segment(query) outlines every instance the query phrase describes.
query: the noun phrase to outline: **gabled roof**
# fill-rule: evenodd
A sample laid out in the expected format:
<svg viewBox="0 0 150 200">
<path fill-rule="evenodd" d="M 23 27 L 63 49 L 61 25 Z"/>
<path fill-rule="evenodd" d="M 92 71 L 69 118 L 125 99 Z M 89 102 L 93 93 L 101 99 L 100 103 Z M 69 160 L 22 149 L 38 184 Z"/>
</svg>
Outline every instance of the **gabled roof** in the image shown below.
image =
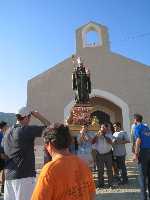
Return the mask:
<svg viewBox="0 0 150 200">
<path fill-rule="evenodd" d="M 107 27 L 101 24 L 91 21 L 90 21 L 86 24 L 85 24 L 77 29 L 77 30 L 82 29 L 87 26 L 90 25 L 94 25 L 108 29 L 107 28 Z"/>
</svg>

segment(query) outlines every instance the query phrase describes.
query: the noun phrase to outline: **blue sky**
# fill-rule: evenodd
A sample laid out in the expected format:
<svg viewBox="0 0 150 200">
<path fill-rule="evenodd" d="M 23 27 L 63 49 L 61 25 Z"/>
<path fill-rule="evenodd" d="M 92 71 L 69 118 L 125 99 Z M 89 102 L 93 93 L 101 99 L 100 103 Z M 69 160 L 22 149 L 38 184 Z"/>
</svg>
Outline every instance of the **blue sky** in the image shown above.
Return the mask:
<svg viewBox="0 0 150 200">
<path fill-rule="evenodd" d="M 0 90 L 1 94 L 0 99 L 0 112 L 16 112 L 18 109 L 26 104 L 27 96 L 27 81 L 36 75 L 48 69 L 71 55 L 75 52 L 75 30 L 90 21 L 94 21 L 109 27 L 109 35 L 111 43 L 111 49 L 113 51 L 150 66 L 150 28 L 149 24 L 150 14 L 150 0 L 0 0 L 0 84 Z"/>
</svg>

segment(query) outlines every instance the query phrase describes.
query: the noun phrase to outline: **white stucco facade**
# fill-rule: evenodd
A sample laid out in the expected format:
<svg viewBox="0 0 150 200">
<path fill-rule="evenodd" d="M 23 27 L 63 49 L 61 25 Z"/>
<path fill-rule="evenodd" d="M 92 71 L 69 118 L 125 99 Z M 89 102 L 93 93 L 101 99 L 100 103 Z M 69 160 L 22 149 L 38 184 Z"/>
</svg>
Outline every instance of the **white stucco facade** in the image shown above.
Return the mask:
<svg viewBox="0 0 150 200">
<path fill-rule="evenodd" d="M 109 36 L 107 27 L 94 22 L 90 22 L 76 30 L 76 49 L 75 56 L 81 56 L 85 61 L 85 65 L 87 65 L 91 71 L 92 91 L 91 97 L 97 97 L 95 104 L 98 110 L 102 110 L 110 115 L 112 122 L 121 120 L 123 124 L 123 128 L 129 133 L 131 120 L 133 113 L 140 113 L 144 116 L 144 120 L 148 123 L 150 122 L 150 108 L 149 104 L 150 100 L 150 67 L 143 64 L 120 55 L 111 51 L 109 43 Z M 27 106 L 31 109 L 37 109 L 47 117 L 51 121 L 59 121 L 63 122 L 67 118 L 72 107 L 75 104 L 74 99 L 74 95 L 72 89 L 72 81 L 71 76 L 73 68 L 71 56 L 70 57 L 46 71 L 30 80 L 28 82 Z M 90 31 L 95 31 L 102 40 L 96 44 L 86 44 L 86 34 Z"/>
</svg>

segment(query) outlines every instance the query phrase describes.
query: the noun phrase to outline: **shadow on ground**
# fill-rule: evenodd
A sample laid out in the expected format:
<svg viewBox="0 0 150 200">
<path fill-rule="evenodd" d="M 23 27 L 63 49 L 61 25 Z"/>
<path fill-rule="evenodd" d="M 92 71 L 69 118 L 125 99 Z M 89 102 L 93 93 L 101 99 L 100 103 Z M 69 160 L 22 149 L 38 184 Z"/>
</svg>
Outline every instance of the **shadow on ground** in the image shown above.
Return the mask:
<svg viewBox="0 0 150 200">
<path fill-rule="evenodd" d="M 138 173 L 136 164 L 131 161 L 128 161 L 127 164 L 128 175 L 129 179 L 129 183 L 125 185 L 121 186 L 118 186 L 113 189 L 97 189 L 96 192 L 96 200 L 139 200 L 140 198 L 140 191 L 138 181 Z"/>
<path fill-rule="evenodd" d="M 113 189 L 101 189 L 103 190 L 97 189 L 96 192 L 96 200 L 140 200 L 140 191 L 138 183 L 138 174 L 136 164 L 131 161 L 128 161 L 127 163 L 127 167 L 129 180 L 129 184 L 123 186 L 117 187 L 116 187 Z M 38 170 L 41 166 L 41 163 L 43 163 L 43 148 L 37 148 L 35 153 L 37 154 L 36 161 L 37 162 L 36 167 Z M 3 197 L 0 196 L 0 200 L 3 200 Z M 95 173 L 94 176 L 96 176 Z M 40 150 L 40 153 L 39 152 Z M 40 155 L 40 158 L 39 156 Z"/>
</svg>

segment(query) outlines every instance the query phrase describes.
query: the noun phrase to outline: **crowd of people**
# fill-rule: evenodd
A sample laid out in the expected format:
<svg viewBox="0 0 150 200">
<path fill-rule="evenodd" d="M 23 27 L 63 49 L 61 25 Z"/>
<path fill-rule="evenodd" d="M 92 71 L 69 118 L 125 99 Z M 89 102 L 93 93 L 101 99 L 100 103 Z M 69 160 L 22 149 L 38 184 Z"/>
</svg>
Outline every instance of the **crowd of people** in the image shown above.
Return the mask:
<svg viewBox="0 0 150 200">
<path fill-rule="evenodd" d="M 82 151 L 80 152 L 79 150 L 79 153 L 80 157 L 84 159 L 90 164 L 90 160 L 94 165 L 94 169 L 98 168 L 97 169 L 98 173 L 98 183 L 97 188 L 103 188 L 107 186 L 104 183 L 104 166 L 106 167 L 108 178 L 108 183 L 107 187 L 112 187 L 117 184 L 127 184 L 128 182 L 127 172 L 125 163 L 126 153 L 126 149 L 125 145 L 126 143 L 130 143 L 130 140 L 128 135 L 125 131 L 121 130 L 121 122 L 117 122 L 112 125 L 111 123 L 101 123 L 98 133 L 91 133 L 88 129 L 88 125 L 84 125 L 81 131 L 80 130 L 79 141 L 80 147 Z M 89 156 L 87 156 L 88 151 L 92 158 Z"/>
<path fill-rule="evenodd" d="M 129 137 L 129 133 L 123 130 L 120 122 L 116 122 L 113 124 L 104 122 L 100 124 L 98 132 L 90 132 L 88 123 L 83 125 L 78 135 L 74 137 L 71 136 L 69 128 L 67 125 L 57 123 L 52 124 L 43 116 L 37 111 L 30 112 L 25 108 L 23 108 L 16 114 L 17 122 L 13 127 L 8 127 L 5 121 L 0 122 L 0 169 L 2 172 L 2 183 L 1 192 L 4 193 L 4 200 L 79 200 L 94 200 L 96 197 L 96 187 L 100 189 L 106 187 L 113 188 L 115 186 L 128 184 L 128 178 L 126 164 L 126 144 L 132 142 L 133 160 L 137 160 L 139 172 L 141 193 L 141 200 L 146 200 L 150 199 L 150 130 L 148 126 L 142 123 L 143 117 L 138 114 L 134 114 L 134 121 L 131 130 L 131 137 Z M 36 183 L 35 157 L 34 152 L 34 142 L 36 137 L 40 137 L 43 136 L 44 144 L 44 165 Z M 29 125 L 32 117 L 38 118 L 43 125 L 39 126 L 33 125 Z M 98 184 L 95 184 L 92 173 L 92 171 L 96 172 L 98 176 Z M 104 169 L 106 168 L 108 179 L 107 185 L 104 180 Z"/>
</svg>

